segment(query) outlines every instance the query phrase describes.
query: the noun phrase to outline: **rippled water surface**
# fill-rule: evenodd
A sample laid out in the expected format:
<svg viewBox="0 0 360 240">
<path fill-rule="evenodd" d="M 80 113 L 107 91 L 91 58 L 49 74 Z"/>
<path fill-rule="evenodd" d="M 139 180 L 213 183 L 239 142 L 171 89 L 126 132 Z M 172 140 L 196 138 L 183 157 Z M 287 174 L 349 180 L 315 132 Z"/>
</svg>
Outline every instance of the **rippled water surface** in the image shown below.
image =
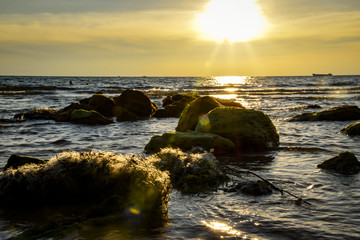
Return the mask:
<svg viewBox="0 0 360 240">
<path fill-rule="evenodd" d="M 174 118 L 162 119 L 152 119 L 135 122 L 118 122 L 104 126 L 87 126 L 43 120 L 17 122 L 12 119 L 15 114 L 37 108 L 51 107 L 59 109 L 99 91 L 110 97 L 118 96 L 124 89 L 137 89 L 145 92 L 160 106 L 165 95 L 176 92 L 197 92 L 201 95 L 212 95 L 224 98 L 233 98 L 247 107 L 263 111 L 271 117 L 280 135 L 280 148 L 269 153 L 240 155 L 228 161 L 242 169 L 248 169 L 271 181 L 275 185 L 307 200 L 311 205 L 303 204 L 299 206 L 294 203 L 295 198 L 286 194 L 282 195 L 276 192 L 270 195 L 258 197 L 245 196 L 239 193 L 230 193 L 220 190 L 213 193 L 189 196 L 173 191 L 169 206 L 169 226 L 160 229 L 148 230 L 126 228 L 120 224 L 112 224 L 97 227 L 91 226 L 74 233 L 74 238 L 87 239 L 216 239 L 220 238 L 233 239 L 360 239 L 360 191 L 360 174 L 344 175 L 323 171 L 315 167 L 321 162 L 334 156 L 341 151 L 352 151 L 360 158 L 359 137 L 349 137 L 338 132 L 353 121 L 339 122 L 286 122 L 287 118 L 303 112 L 316 111 L 342 105 L 360 105 L 360 76 L 305 77 L 241 77 L 211 78 L 189 77 L 184 78 L 162 77 L 30 77 L 0 76 L 0 167 L 4 167 L 10 154 L 19 154 L 42 158 L 49 158 L 63 151 L 105 150 L 123 154 L 143 154 L 144 147 L 153 134 L 161 134 L 175 129 L 178 119 Z M 14 221 L 3 218 L 0 222 L 0 238 L 5 239 L 16 234 L 27 226 L 28 222 Z M 250 175 L 234 176 L 234 182 L 241 178 L 258 180 Z M 317 104 L 321 109 L 307 109 L 302 107 Z"/>
</svg>

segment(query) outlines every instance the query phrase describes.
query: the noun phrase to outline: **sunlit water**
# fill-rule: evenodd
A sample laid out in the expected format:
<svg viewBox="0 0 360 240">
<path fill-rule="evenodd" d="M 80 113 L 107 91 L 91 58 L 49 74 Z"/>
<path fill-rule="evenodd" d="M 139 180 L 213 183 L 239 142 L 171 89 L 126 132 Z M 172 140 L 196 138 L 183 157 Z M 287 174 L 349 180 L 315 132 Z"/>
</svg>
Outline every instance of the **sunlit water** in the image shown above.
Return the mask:
<svg viewBox="0 0 360 240">
<path fill-rule="evenodd" d="M 230 161 L 239 167 L 250 170 L 269 180 L 275 185 L 307 200 L 311 205 L 296 205 L 293 197 L 275 192 L 270 195 L 258 197 L 247 196 L 239 193 L 228 193 L 221 190 L 213 193 L 189 196 L 173 191 L 169 207 L 170 222 L 167 227 L 152 230 L 130 229 L 116 223 L 98 227 L 92 226 L 74 233 L 74 238 L 85 239 L 216 239 L 220 238 L 231 239 L 360 239 L 360 191 L 360 174 L 347 176 L 323 171 L 315 167 L 321 162 L 334 156 L 341 151 L 352 151 L 360 158 L 359 137 L 349 137 L 338 132 L 344 127 L 353 122 L 286 122 L 287 118 L 306 111 L 317 111 L 322 109 L 303 109 L 298 107 L 314 104 L 320 105 L 323 109 L 343 105 L 360 105 L 360 76 L 304 77 L 255 77 L 227 78 L 111 77 L 102 78 L 88 77 L 13 77 L 1 76 L 0 84 L 0 167 L 4 167 L 11 154 L 19 154 L 42 158 L 49 158 L 63 151 L 77 151 L 102 150 L 125 154 L 131 153 L 142 154 L 144 147 L 153 135 L 175 130 L 178 119 L 174 118 L 115 123 L 104 126 L 87 126 L 41 120 L 20 122 L 8 122 L 15 114 L 37 108 L 51 107 L 59 109 L 99 91 L 110 97 L 118 96 L 123 89 L 137 89 L 145 92 L 160 106 L 164 95 L 175 92 L 197 92 L 201 95 L 212 95 L 225 98 L 234 98 L 245 106 L 263 111 L 271 117 L 280 135 L 280 146 L 279 150 L 264 154 L 240 155 Z M 0 221 L 0 238 L 5 239 L 18 233 L 28 226 L 28 222 L 8 220 L 4 216 Z M 252 176 L 241 176 L 250 180 Z M 68 85 L 71 79 L 74 85 Z"/>
</svg>

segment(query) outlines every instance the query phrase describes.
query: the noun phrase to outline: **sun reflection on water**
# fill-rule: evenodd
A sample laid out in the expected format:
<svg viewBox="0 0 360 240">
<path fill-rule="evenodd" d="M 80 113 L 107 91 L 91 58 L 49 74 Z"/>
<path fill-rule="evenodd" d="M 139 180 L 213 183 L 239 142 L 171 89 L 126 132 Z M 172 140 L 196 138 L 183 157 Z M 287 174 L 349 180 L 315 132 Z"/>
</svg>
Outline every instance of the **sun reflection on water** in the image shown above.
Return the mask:
<svg viewBox="0 0 360 240">
<path fill-rule="evenodd" d="M 216 221 L 210 221 L 208 222 L 204 220 L 202 220 L 201 223 L 203 223 L 206 227 L 210 228 L 210 229 L 220 233 L 229 235 L 233 237 L 239 238 L 246 239 L 258 240 L 258 238 L 250 237 L 247 235 L 246 234 L 246 233 L 236 229 L 224 223 Z M 220 237 L 223 238 L 223 236 Z"/>
<path fill-rule="evenodd" d="M 249 79 L 249 77 L 247 76 L 217 76 L 219 77 L 214 77 L 214 80 L 218 83 L 216 84 L 223 85 L 242 85 L 246 83 Z"/>
</svg>

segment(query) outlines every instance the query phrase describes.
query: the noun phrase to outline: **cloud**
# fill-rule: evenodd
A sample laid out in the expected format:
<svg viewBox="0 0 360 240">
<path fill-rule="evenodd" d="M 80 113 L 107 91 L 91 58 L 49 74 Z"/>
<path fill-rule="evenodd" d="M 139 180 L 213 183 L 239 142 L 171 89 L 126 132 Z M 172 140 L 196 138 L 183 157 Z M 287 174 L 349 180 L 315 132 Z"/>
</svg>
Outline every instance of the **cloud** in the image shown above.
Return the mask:
<svg viewBox="0 0 360 240">
<path fill-rule="evenodd" d="M 199 0 L 195 1 L 187 0 L 178 1 L 158 0 L 101 0 L 103 1 L 95 0 L 64 0 L 60 1 L 56 0 L 13 0 L 2 0 L 1 3 L 0 14 L 27 14 L 50 13 L 73 13 L 96 12 L 104 12 L 108 13 L 113 12 L 121 12 L 151 10 L 169 10 L 174 9 L 181 10 L 197 9 L 202 7 L 208 0 Z"/>
</svg>

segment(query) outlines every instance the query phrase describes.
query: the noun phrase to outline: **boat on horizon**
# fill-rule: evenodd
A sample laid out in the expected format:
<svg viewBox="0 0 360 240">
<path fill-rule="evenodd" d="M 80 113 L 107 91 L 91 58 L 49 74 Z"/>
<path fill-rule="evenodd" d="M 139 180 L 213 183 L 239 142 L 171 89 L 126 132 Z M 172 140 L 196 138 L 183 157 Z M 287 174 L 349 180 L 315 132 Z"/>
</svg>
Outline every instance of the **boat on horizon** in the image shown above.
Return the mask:
<svg viewBox="0 0 360 240">
<path fill-rule="evenodd" d="M 323 74 L 318 74 L 314 73 L 311 75 L 316 76 L 332 76 L 332 74 L 331 73 Z"/>
</svg>

